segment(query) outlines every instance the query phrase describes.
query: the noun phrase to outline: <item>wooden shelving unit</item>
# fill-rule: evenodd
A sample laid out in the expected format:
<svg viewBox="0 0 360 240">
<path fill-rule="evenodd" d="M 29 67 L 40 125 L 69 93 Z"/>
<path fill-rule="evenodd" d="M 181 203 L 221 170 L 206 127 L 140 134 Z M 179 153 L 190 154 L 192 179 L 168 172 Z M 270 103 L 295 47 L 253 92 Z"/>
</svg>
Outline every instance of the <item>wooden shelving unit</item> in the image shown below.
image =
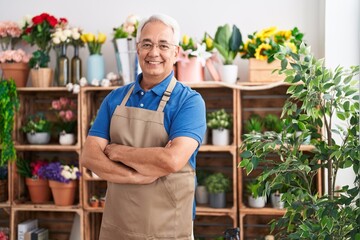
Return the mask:
<svg viewBox="0 0 360 240">
<path fill-rule="evenodd" d="M 194 229 L 195 237 L 206 239 L 213 239 L 222 235 L 227 228 L 241 227 L 241 239 L 254 239 L 268 233 L 268 229 L 265 224 L 271 219 L 281 217 L 286 210 L 274 209 L 269 203 L 265 208 L 259 209 L 248 208 L 244 188 L 246 181 L 255 176 L 248 176 L 237 166 L 241 160 L 239 156 L 239 147 L 242 141 L 243 127 L 244 121 L 248 119 L 253 112 L 263 116 L 268 113 L 280 114 L 284 102 L 287 98 L 286 91 L 288 85 L 283 83 L 262 84 L 258 83 L 246 83 L 228 84 L 220 82 L 206 82 L 200 83 L 185 83 L 200 93 L 206 102 L 207 113 L 223 108 L 233 115 L 233 127 L 231 133 L 231 143 L 227 146 L 215 146 L 211 144 L 211 132 L 208 130 L 208 143 L 200 147 L 197 158 L 197 168 L 213 172 L 221 172 L 227 175 L 232 181 L 232 187 L 227 196 L 226 208 L 212 208 L 207 205 L 198 205 L 196 209 L 197 218 L 194 223 Z M 55 155 L 67 159 L 74 159 L 78 160 L 92 120 L 96 115 L 102 101 L 106 95 L 117 87 L 83 87 L 78 95 L 74 95 L 62 87 L 36 88 L 18 88 L 21 105 L 20 110 L 16 117 L 14 136 L 18 156 L 28 158 L 32 160 L 40 156 L 46 157 Z M 105 194 L 106 188 L 106 182 L 98 178 L 94 178 L 89 170 L 80 166 L 82 174 L 79 184 L 79 193 L 75 205 L 67 207 L 59 207 L 50 202 L 46 204 L 32 204 L 29 199 L 24 181 L 16 172 L 16 164 L 9 164 L 8 200 L 0 203 L 0 226 L 10 227 L 12 240 L 17 239 L 17 223 L 30 218 L 39 218 L 42 226 L 49 228 L 51 238 L 58 239 L 68 239 L 75 216 L 79 217 L 82 239 L 91 240 L 98 239 L 103 209 L 100 207 L 94 208 L 89 205 L 89 199 L 93 194 L 100 195 Z M 51 143 L 47 145 L 29 145 L 26 141 L 25 136 L 19 129 L 23 125 L 25 116 L 40 111 L 49 113 L 52 100 L 61 96 L 66 96 L 78 101 L 78 112 L 77 141 L 75 145 L 67 146 L 62 146 L 57 143 L 57 139 L 53 137 Z M 314 147 L 305 144 L 300 150 L 310 152 Z M 316 187 L 321 191 L 321 173 L 319 173 Z"/>
</svg>

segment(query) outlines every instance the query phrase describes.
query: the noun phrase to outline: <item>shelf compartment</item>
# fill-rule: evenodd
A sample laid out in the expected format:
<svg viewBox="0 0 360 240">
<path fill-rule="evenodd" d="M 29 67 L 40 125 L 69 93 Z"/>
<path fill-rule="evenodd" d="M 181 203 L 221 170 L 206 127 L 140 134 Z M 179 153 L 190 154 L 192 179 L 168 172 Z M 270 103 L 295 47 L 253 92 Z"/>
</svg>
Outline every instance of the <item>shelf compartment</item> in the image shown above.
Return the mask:
<svg viewBox="0 0 360 240">
<path fill-rule="evenodd" d="M 242 223 L 240 224 L 242 228 L 240 230 L 241 239 L 254 240 L 260 239 L 264 239 L 265 236 L 271 234 L 273 235 L 277 232 L 271 233 L 270 232 L 270 227 L 269 223 L 272 219 L 280 217 L 276 215 L 269 216 L 269 215 L 260 216 L 262 215 L 244 215 L 240 214 L 240 221 L 242 221 Z"/>
<path fill-rule="evenodd" d="M 195 239 L 210 240 L 220 237 L 224 237 L 224 232 L 228 229 L 234 228 L 238 225 L 233 221 L 233 219 L 228 216 L 197 216 L 194 222 L 194 235 Z"/>
</svg>

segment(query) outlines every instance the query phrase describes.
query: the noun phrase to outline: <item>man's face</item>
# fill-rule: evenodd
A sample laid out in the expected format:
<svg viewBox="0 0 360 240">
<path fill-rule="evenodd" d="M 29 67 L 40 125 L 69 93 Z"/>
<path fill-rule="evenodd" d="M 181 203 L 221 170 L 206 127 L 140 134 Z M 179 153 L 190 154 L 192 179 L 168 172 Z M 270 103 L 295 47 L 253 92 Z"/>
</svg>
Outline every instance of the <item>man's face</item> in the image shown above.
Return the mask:
<svg viewBox="0 0 360 240">
<path fill-rule="evenodd" d="M 145 25 L 141 32 L 139 44 L 138 42 L 137 46 L 137 50 L 139 58 L 139 63 L 141 67 L 144 78 L 155 78 L 158 80 L 162 80 L 169 75 L 173 68 L 173 64 L 176 62 L 179 51 L 178 43 L 173 43 L 173 33 L 172 29 L 168 26 L 159 21 L 150 22 Z"/>
</svg>

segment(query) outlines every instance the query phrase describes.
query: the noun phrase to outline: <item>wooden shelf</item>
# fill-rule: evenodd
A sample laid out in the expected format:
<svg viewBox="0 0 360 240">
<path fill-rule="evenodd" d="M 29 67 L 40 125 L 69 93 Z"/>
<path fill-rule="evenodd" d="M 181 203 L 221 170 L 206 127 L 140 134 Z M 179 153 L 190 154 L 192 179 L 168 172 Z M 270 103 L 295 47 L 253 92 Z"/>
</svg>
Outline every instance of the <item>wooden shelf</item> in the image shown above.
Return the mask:
<svg viewBox="0 0 360 240">
<path fill-rule="evenodd" d="M 15 143 L 15 148 L 16 150 L 25 151 L 62 151 L 66 152 L 69 151 L 80 151 L 81 149 L 79 144 L 73 145 L 60 145 L 56 144 L 42 145 L 24 145 L 26 144 L 20 145 L 16 145 Z"/>
<path fill-rule="evenodd" d="M 82 207 L 81 205 L 61 206 L 57 206 L 53 204 L 18 204 L 14 203 L 12 207 L 13 210 L 16 211 L 41 211 L 68 212 L 80 212 L 82 211 Z"/>
<path fill-rule="evenodd" d="M 281 215 L 281 216 L 285 214 L 286 210 L 285 209 L 281 209 L 271 208 L 266 207 L 264 208 L 240 208 L 239 210 L 239 214 L 242 215 L 277 215 Z"/>
</svg>

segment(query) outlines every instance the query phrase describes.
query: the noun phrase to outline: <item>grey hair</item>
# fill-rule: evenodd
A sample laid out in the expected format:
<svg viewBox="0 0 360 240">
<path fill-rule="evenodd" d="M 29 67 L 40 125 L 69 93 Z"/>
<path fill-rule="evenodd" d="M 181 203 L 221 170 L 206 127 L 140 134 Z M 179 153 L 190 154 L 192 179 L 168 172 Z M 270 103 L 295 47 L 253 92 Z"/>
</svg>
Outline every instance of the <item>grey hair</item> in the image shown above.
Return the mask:
<svg viewBox="0 0 360 240">
<path fill-rule="evenodd" d="M 145 25 L 150 22 L 154 22 L 159 21 L 172 28 L 173 32 L 173 40 L 175 45 L 178 45 L 180 41 L 180 28 L 178 22 L 173 18 L 167 15 L 163 14 L 155 14 L 149 17 L 145 18 L 143 18 L 140 22 L 137 30 L 136 39 L 137 44 L 140 40 L 140 38 L 141 32 Z"/>
</svg>

